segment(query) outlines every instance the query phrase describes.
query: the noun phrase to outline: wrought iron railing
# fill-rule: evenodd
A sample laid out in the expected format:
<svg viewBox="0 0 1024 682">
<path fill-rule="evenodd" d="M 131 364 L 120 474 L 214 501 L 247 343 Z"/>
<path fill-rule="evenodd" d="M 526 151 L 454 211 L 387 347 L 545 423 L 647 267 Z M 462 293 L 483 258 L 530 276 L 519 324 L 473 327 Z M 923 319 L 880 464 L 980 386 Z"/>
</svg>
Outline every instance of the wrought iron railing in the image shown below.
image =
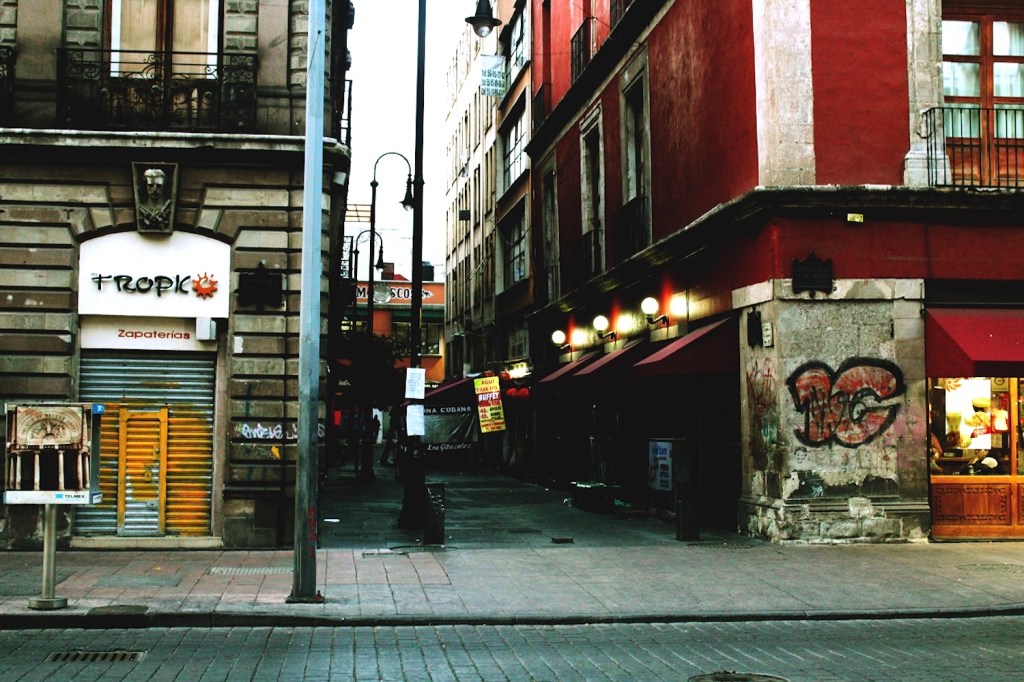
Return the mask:
<svg viewBox="0 0 1024 682">
<path fill-rule="evenodd" d="M 603 262 L 602 233 L 597 230 L 592 230 L 585 233 L 571 245 L 569 253 L 571 272 L 573 273 L 572 284 L 574 288 L 580 287 L 603 270 Z"/>
<path fill-rule="evenodd" d="M 633 2 L 633 0 L 611 0 L 610 7 L 610 26 L 614 29 L 618 24 L 630 6 Z"/>
<path fill-rule="evenodd" d="M 16 50 L 10 46 L 0 46 L 0 125 L 13 125 L 14 111 L 14 92 L 15 70 Z"/>
<path fill-rule="evenodd" d="M 532 121 L 532 126 L 534 133 L 538 130 L 548 115 L 550 104 L 549 105 L 551 85 L 547 82 L 543 82 L 539 87 L 533 98 L 531 111 Z"/>
<path fill-rule="evenodd" d="M 200 132 L 252 132 L 255 126 L 256 84 L 256 55 L 236 53 L 207 54 L 201 53 L 82 49 L 59 49 L 58 54 L 58 91 L 57 112 L 59 125 L 106 130 L 166 130 Z"/>
<path fill-rule="evenodd" d="M 351 146 L 352 79 L 343 80 L 341 91 L 335 91 L 334 98 L 333 136 L 340 142 L 347 146 Z M 333 85 L 337 87 L 337 81 Z"/>
<path fill-rule="evenodd" d="M 543 268 L 543 279 L 541 283 L 544 288 L 540 295 L 544 303 L 549 303 L 556 301 L 561 295 L 560 269 L 558 265 L 552 264 Z"/>
<path fill-rule="evenodd" d="M 646 213 L 646 197 L 641 195 L 635 197 L 622 206 L 614 215 L 612 220 L 614 257 L 616 262 L 621 262 L 637 253 L 647 246 L 649 242 L 645 217 Z"/>
<path fill-rule="evenodd" d="M 967 105 L 933 107 L 925 113 L 925 121 L 929 184 L 933 186 L 978 187 L 1024 189 L 1024 107 L 983 108 Z"/>
<path fill-rule="evenodd" d="M 577 80 L 590 62 L 595 52 L 595 19 L 587 16 L 571 39 L 571 74 L 573 83 Z"/>
</svg>

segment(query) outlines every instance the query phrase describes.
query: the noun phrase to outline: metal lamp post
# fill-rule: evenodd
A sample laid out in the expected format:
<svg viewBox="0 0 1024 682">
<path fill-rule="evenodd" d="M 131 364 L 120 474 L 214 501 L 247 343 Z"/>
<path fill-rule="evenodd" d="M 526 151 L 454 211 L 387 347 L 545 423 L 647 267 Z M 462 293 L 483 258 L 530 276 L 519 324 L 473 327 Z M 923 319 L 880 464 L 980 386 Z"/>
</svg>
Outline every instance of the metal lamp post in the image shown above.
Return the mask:
<svg viewBox="0 0 1024 682">
<path fill-rule="evenodd" d="M 369 269 L 369 283 L 367 291 L 368 304 L 367 323 L 367 329 L 371 334 L 373 330 L 372 324 L 373 316 L 373 299 L 372 295 L 373 285 L 373 269 L 383 271 L 385 267 L 385 263 L 383 259 L 383 237 L 369 229 L 359 232 L 353 241 L 353 245 L 352 252 L 354 257 L 353 264 L 353 268 L 358 279 L 359 248 L 358 244 L 364 235 L 370 234 L 368 245 L 371 256 L 373 250 L 374 240 L 377 240 L 378 249 L 377 260 Z"/>
<path fill-rule="evenodd" d="M 376 199 L 378 183 L 377 178 L 377 166 L 382 159 L 388 156 L 398 156 L 405 162 L 408 170 L 408 177 L 406 183 L 406 193 L 400 204 L 407 210 L 412 209 L 417 203 L 413 194 L 413 181 L 412 168 L 407 158 L 400 153 L 391 151 L 380 155 L 374 163 L 373 177 L 370 184 L 371 190 L 370 225 L 369 229 L 370 235 L 370 245 L 371 253 L 376 235 Z M 374 268 L 370 267 L 368 275 L 367 304 L 368 315 L 367 319 L 369 332 L 373 334 L 373 306 Z M 383 262 L 382 253 L 383 243 L 381 243 L 381 251 L 378 267 L 383 268 Z"/>
</svg>

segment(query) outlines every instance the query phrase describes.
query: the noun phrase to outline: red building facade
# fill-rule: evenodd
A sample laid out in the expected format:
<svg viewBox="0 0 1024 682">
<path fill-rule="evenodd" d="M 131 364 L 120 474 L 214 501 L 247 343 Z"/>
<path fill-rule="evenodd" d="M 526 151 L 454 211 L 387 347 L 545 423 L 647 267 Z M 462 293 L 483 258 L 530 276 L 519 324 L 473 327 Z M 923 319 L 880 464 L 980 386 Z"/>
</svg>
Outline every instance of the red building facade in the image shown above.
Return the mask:
<svg viewBox="0 0 1024 682">
<path fill-rule="evenodd" d="M 775 3 L 743 0 L 553 2 L 533 0 L 532 266 L 539 298 L 530 322 L 534 367 L 542 369 L 536 392 L 536 473 L 561 481 L 605 487 L 617 496 L 673 508 L 700 526 L 715 526 L 781 541 L 873 541 L 1024 536 L 1024 470 L 1018 378 L 1024 375 L 1024 298 L 1013 246 L 1024 239 L 1024 13 L 1016 2 L 956 0 Z M 659 473 L 665 443 L 672 452 L 670 486 Z"/>
</svg>

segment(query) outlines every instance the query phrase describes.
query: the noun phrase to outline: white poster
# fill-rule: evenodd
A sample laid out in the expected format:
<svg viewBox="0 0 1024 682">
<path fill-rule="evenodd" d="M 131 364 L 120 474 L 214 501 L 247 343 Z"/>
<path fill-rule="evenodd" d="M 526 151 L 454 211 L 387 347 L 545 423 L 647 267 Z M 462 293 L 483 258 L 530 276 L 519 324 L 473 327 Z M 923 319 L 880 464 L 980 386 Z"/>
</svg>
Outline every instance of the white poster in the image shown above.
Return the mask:
<svg viewBox="0 0 1024 682">
<path fill-rule="evenodd" d="M 653 441 L 649 442 L 649 478 L 648 487 L 653 490 L 666 491 L 672 491 L 672 451 L 673 445 L 672 441 Z"/>
</svg>

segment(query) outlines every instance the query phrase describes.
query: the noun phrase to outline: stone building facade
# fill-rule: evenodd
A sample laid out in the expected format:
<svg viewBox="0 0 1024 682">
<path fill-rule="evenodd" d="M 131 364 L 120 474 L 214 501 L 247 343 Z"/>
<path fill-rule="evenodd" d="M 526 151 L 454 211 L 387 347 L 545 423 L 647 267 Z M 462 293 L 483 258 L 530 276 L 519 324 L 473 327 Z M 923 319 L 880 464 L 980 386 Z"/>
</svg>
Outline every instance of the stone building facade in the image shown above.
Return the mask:
<svg viewBox="0 0 1024 682">
<path fill-rule="evenodd" d="M 160 20 L 132 14 L 118 0 L 4 1 L 0 6 L 0 45 L 11 57 L 0 81 L 12 94 L 13 107 L 0 113 L 0 298 L 0 403 L 83 401 L 104 405 L 99 505 L 60 508 L 59 533 L 64 544 L 269 547 L 291 545 L 297 434 L 300 275 L 302 236 L 307 2 L 300 0 L 201 0 Z M 345 74 L 351 2 L 328 2 L 329 26 L 322 227 L 324 271 L 342 230 L 349 159 Z M 0 544 L 32 547 L 42 539 L 37 506 L 0 506 Z M 331 283 L 321 277 L 321 333 L 326 335 Z M 146 3 L 170 11 L 173 2 Z"/>
</svg>

